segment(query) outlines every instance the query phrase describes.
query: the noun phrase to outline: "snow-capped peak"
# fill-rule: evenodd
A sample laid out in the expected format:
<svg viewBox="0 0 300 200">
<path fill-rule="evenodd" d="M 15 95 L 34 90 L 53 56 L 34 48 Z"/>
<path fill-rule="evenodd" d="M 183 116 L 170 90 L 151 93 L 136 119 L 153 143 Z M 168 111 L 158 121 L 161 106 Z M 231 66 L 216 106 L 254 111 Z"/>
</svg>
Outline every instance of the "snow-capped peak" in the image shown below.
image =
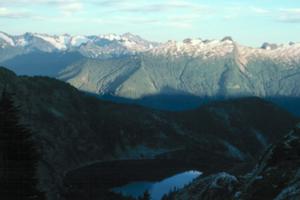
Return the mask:
<svg viewBox="0 0 300 200">
<path fill-rule="evenodd" d="M 64 35 L 57 36 L 55 35 L 56 36 L 51 36 L 47 34 L 40 34 L 37 33 L 33 34 L 34 36 L 39 38 L 47 42 L 52 45 L 59 50 L 63 50 L 67 49 L 67 43 L 69 42 L 70 38 L 70 36 Z"/>
<path fill-rule="evenodd" d="M 72 36 L 68 34 L 56 35 L 52 35 L 40 33 L 32 33 L 28 32 L 22 35 L 14 36 L 10 36 L 6 33 L 0 32 L 0 39 L 1 47 L 3 48 L 8 45 L 11 46 L 27 47 L 31 46 L 38 49 L 42 50 L 50 51 L 54 50 L 61 51 L 68 51 L 69 49 L 80 48 L 81 45 L 89 43 L 96 49 L 90 49 L 87 51 L 93 51 L 95 55 L 102 54 L 98 52 L 105 51 L 111 52 L 116 51 L 130 52 L 134 52 L 133 53 L 146 51 L 158 45 L 158 43 L 148 41 L 140 37 L 140 36 L 129 33 L 121 34 L 123 35 L 111 34 L 104 34 L 96 36 L 92 36 L 78 35 Z"/>
<path fill-rule="evenodd" d="M 101 38 L 106 39 L 111 41 L 116 40 L 120 40 L 121 38 L 122 37 L 116 34 L 110 33 L 112 34 L 103 34 L 98 36 Z"/>
<path fill-rule="evenodd" d="M 262 49 L 269 50 L 273 50 L 278 48 L 278 45 L 276 44 L 271 44 L 266 42 L 262 44 L 264 45 L 261 46 Z"/>
<path fill-rule="evenodd" d="M 233 41 L 232 37 L 228 36 L 225 37 L 221 40 L 222 42 L 227 41 L 233 42 Z"/>
<path fill-rule="evenodd" d="M 89 38 L 85 36 L 79 35 L 80 36 L 75 36 L 71 37 L 70 43 L 72 47 L 73 46 L 78 47 L 83 44 L 88 42 L 89 40 Z"/>
<path fill-rule="evenodd" d="M 131 40 L 138 40 L 136 39 L 141 40 L 142 38 L 140 36 L 132 34 L 132 33 L 127 32 L 127 33 L 122 34 L 121 37 L 123 38 L 127 38 Z"/>
<path fill-rule="evenodd" d="M 15 43 L 12 37 L 7 34 L 3 32 L 0 32 L 0 39 L 2 40 L 11 46 L 15 46 Z"/>
<path fill-rule="evenodd" d="M 76 35 L 72 36 L 67 34 L 57 35 L 53 35 L 37 33 L 26 33 L 22 35 L 12 36 L 0 31 L 0 44 L 1 48 L 6 48 L 7 46 L 18 47 L 26 47 L 26 51 L 37 48 L 43 51 L 49 52 L 56 51 L 78 51 L 85 56 L 100 57 L 103 55 L 128 55 L 145 52 L 148 52 L 155 55 L 168 55 L 177 57 L 182 55 L 186 56 L 199 57 L 205 59 L 212 57 L 223 57 L 227 55 L 235 56 L 243 64 L 247 64 L 248 60 L 254 57 L 260 57 L 283 60 L 289 63 L 299 60 L 300 54 L 300 43 L 291 43 L 284 45 L 279 45 L 267 43 L 264 43 L 261 48 L 254 48 L 241 45 L 235 42 L 232 38 L 227 36 L 220 40 L 203 40 L 199 38 L 188 38 L 178 42 L 173 40 L 163 43 L 150 42 L 137 35 L 126 33 L 121 35 L 113 34 L 106 34 L 95 36 Z"/>
<path fill-rule="evenodd" d="M 207 58 L 217 56 L 224 56 L 231 52 L 233 52 L 234 47 L 234 43 L 230 40 L 208 40 L 194 39 L 188 38 L 186 39 L 185 39 L 181 42 L 173 41 L 175 40 L 170 40 L 167 42 L 158 46 L 152 50 L 153 55 L 154 54 L 165 54 L 177 56 L 183 55 L 187 55 L 189 56 Z"/>
<path fill-rule="evenodd" d="M 273 60 L 281 63 L 285 63 L 287 67 L 288 66 L 294 66 L 293 63 L 297 63 L 300 62 L 300 43 L 289 44 L 283 45 L 278 45 L 274 44 L 264 43 L 262 47 L 260 48 L 254 48 L 241 45 L 237 45 L 237 50 L 240 61 L 241 59 L 244 66 L 245 65 L 247 64 L 249 60 L 254 60 L 260 58 Z"/>
</svg>

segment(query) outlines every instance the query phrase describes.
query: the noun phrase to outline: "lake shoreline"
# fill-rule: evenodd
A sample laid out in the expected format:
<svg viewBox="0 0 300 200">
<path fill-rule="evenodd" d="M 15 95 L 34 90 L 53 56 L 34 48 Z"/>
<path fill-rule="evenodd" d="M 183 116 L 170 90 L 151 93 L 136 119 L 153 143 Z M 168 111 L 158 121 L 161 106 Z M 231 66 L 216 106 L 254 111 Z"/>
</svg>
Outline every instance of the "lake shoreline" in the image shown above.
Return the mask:
<svg viewBox="0 0 300 200">
<path fill-rule="evenodd" d="M 69 199 L 80 199 L 80 196 L 85 198 L 94 199 L 100 199 L 98 198 L 107 199 L 104 197 L 111 195 L 110 189 L 116 187 L 125 185 L 131 182 L 142 181 L 158 182 L 162 180 L 180 173 L 192 170 L 202 171 L 196 164 L 173 159 L 145 159 L 141 160 L 120 160 L 96 163 L 68 172 L 64 178 L 65 196 Z"/>
</svg>

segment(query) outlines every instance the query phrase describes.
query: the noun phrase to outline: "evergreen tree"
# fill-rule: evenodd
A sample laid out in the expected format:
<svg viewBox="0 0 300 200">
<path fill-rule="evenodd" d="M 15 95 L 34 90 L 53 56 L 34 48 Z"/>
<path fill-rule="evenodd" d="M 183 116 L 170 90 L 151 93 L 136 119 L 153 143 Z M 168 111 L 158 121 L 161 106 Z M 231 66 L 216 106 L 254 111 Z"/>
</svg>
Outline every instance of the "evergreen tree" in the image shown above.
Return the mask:
<svg viewBox="0 0 300 200">
<path fill-rule="evenodd" d="M 143 195 L 144 196 L 137 198 L 140 200 L 151 200 L 151 197 L 149 191 L 145 191 Z"/>
<path fill-rule="evenodd" d="M 30 130 L 20 124 L 18 116 L 18 110 L 14 105 L 11 95 L 4 91 L 0 103 L 0 199 L 7 200 L 39 200 L 44 199 L 44 194 L 37 190 L 37 184 L 36 173 L 38 158 L 37 150 L 32 140 L 32 134 Z"/>
</svg>

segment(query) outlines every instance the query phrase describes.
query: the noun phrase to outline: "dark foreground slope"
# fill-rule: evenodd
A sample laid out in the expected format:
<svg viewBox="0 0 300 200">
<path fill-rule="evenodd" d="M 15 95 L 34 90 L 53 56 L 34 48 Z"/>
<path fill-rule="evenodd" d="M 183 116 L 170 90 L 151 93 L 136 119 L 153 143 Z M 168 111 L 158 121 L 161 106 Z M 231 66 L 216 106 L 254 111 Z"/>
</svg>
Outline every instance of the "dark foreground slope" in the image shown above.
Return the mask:
<svg viewBox="0 0 300 200">
<path fill-rule="evenodd" d="M 300 165 L 300 125 L 298 125 L 279 142 L 269 147 L 261 157 L 261 158 L 253 170 L 244 176 L 240 176 L 236 177 L 224 172 L 198 179 L 184 189 L 169 195 L 168 199 L 173 199 L 183 200 L 187 199 L 192 200 L 200 199 L 207 200 L 259 200 L 263 199 L 274 200 L 296 200 L 300 198 L 300 179 L 299 175 Z"/>
<path fill-rule="evenodd" d="M 244 166 L 249 167 L 258 156 L 266 148 L 269 143 L 275 142 L 280 138 L 292 127 L 296 120 L 292 115 L 268 102 L 257 98 L 248 98 L 209 104 L 193 111 L 179 112 L 164 112 L 131 105 L 118 104 L 102 101 L 79 91 L 66 83 L 54 79 L 43 77 L 19 77 L 4 68 L 0 68 L 0 92 L 5 87 L 14 94 L 15 100 L 21 109 L 23 122 L 28 125 L 35 133 L 35 139 L 39 144 L 43 158 L 39 166 L 40 187 L 47 192 L 49 199 L 59 199 L 60 194 L 63 189 L 62 180 L 66 173 L 75 169 L 99 162 L 118 159 L 151 159 L 155 158 L 184 160 L 195 165 L 199 164 L 203 171 L 214 171 L 231 169 L 235 172 L 243 171 Z"/>
</svg>

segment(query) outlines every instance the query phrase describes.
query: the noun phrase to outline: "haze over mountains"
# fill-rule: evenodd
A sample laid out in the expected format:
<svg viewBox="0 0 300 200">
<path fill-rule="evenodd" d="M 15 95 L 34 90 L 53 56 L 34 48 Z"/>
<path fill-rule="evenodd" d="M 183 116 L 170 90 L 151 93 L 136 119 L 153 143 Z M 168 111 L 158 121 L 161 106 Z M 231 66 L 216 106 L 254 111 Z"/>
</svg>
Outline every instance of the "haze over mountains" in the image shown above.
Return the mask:
<svg viewBox="0 0 300 200">
<path fill-rule="evenodd" d="M 256 96 L 271 99 L 295 112 L 294 100 L 300 96 L 300 67 L 300 43 L 292 43 L 284 45 L 269 44 L 265 42 L 260 49 L 244 46 L 234 41 L 229 37 L 218 40 L 186 39 L 182 42 L 170 41 L 163 43 L 150 42 L 138 36 L 128 33 L 120 36 L 113 34 L 94 36 L 73 36 L 67 35 L 53 36 L 45 34 L 29 33 L 18 36 L 12 36 L 5 33 L 0 33 L 0 46 L 1 64 L 13 70 L 18 74 L 51 76 L 65 81 L 81 90 L 99 95 L 105 98 L 129 102 L 133 101 L 149 106 L 166 109 L 185 109 L 197 106 L 204 100 L 248 96 Z M 282 103 L 282 99 L 288 99 L 288 103 Z"/>
</svg>

